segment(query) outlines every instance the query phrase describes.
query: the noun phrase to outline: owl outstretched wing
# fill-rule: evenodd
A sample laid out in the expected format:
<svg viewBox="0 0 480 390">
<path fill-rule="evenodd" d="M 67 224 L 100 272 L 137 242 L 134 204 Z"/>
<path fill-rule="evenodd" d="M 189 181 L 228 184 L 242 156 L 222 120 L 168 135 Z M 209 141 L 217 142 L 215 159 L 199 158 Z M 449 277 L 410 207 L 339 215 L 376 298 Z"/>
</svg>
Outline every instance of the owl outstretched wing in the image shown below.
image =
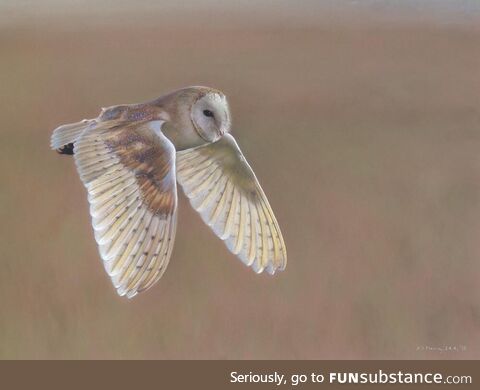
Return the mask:
<svg viewBox="0 0 480 390">
<path fill-rule="evenodd" d="M 55 131 L 52 137 L 52 148 L 58 148 L 67 141 L 73 142 L 74 156 L 78 172 L 88 192 L 88 197 L 95 236 L 104 265 L 119 295 L 125 295 L 130 298 L 152 286 L 162 275 L 168 264 L 172 251 L 176 228 L 177 194 L 175 172 L 175 147 L 161 132 L 162 121 L 127 122 L 117 121 L 100 121 L 92 120 L 64 127 L 64 131 Z M 78 130 L 82 123 L 86 128 L 82 131 Z"/>
<path fill-rule="evenodd" d="M 279 226 L 267 199 L 254 173 L 245 159 L 234 138 L 227 133 L 218 142 L 177 152 L 177 178 L 194 209 L 199 212 L 203 220 L 226 245 L 230 251 L 238 256 L 247 266 L 251 266 L 255 272 L 260 273 L 265 269 L 272 274 L 277 270 L 282 270 L 286 267 L 287 258 L 285 245 Z"/>
</svg>

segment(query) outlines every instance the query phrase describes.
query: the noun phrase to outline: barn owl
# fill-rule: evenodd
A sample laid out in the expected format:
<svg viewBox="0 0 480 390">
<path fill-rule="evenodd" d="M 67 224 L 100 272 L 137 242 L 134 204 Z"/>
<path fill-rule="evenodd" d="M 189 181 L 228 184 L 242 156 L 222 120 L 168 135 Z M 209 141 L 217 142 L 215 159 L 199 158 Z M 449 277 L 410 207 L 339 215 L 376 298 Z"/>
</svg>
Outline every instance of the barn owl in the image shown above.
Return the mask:
<svg viewBox="0 0 480 390">
<path fill-rule="evenodd" d="M 164 273 L 172 253 L 177 221 L 177 181 L 203 220 L 239 259 L 258 273 L 264 270 L 271 274 L 284 269 L 287 261 L 286 249 L 279 226 L 261 186 L 230 132 L 231 126 L 229 107 L 225 95 L 217 89 L 196 86 L 180 89 L 146 103 L 114 106 L 102 109 L 98 117 L 60 126 L 54 130 L 51 139 L 51 148 L 62 154 L 73 155 L 78 172 L 87 191 L 94 234 L 105 269 L 119 295 L 131 298 L 155 284 Z"/>
</svg>

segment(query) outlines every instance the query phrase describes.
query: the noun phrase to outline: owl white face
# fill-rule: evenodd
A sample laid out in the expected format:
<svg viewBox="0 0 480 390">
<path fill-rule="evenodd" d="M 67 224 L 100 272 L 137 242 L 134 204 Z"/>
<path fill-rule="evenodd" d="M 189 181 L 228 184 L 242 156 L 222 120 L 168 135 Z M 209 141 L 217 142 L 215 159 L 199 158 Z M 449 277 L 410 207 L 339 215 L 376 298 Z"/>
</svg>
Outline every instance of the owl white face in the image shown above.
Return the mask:
<svg viewBox="0 0 480 390">
<path fill-rule="evenodd" d="M 200 98 L 193 104 L 191 112 L 191 118 L 197 132 L 206 142 L 214 142 L 220 138 L 225 133 L 230 131 L 231 122 L 228 104 L 225 95 L 214 92 L 210 92 Z"/>
</svg>

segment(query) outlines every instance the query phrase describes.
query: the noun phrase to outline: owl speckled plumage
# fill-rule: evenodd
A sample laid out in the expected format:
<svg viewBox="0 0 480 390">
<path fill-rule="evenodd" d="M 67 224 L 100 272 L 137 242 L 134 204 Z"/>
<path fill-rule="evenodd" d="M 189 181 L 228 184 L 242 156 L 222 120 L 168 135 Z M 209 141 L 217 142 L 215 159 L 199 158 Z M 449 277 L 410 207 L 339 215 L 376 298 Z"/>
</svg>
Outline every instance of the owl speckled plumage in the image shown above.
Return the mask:
<svg viewBox="0 0 480 390">
<path fill-rule="evenodd" d="M 232 252 L 257 273 L 267 270 L 270 274 L 285 268 L 287 260 L 286 249 L 279 226 L 263 191 L 234 139 L 230 134 L 231 122 L 228 104 L 224 93 L 208 87 L 186 87 L 146 103 L 115 106 L 103 109 L 97 118 L 61 126 L 54 130 L 50 146 L 61 153 L 74 155 L 76 167 L 87 190 L 95 236 L 105 268 L 119 294 L 130 298 L 152 286 L 164 273 L 172 253 L 177 221 L 177 181 L 181 185 L 191 204 L 205 222 Z"/>
</svg>

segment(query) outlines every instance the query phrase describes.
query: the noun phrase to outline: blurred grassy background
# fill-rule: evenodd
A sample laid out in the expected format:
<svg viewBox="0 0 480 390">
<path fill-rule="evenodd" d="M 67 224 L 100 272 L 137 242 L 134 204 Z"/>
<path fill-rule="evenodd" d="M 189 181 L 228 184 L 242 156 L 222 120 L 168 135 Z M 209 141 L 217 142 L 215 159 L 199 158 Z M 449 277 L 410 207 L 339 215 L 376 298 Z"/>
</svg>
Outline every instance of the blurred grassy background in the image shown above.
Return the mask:
<svg viewBox="0 0 480 390">
<path fill-rule="evenodd" d="M 480 19 L 476 2 L 364 1 L 224 3 L 212 0 L 192 3 L 158 2 L 106 2 L 99 6 L 92 1 L 4 2 L 0 2 L 0 111 L 2 118 L 0 157 L 0 358 L 254 358 L 258 359 L 431 358 L 480 358 L 480 83 Z M 234 258 L 204 225 L 181 194 L 176 245 L 169 268 L 158 285 L 131 301 L 117 297 L 100 262 L 90 223 L 86 193 L 76 173 L 73 160 L 48 150 L 50 133 L 59 124 L 96 116 L 101 106 L 144 101 L 188 84 L 214 86 L 228 94 L 234 119 L 234 134 L 257 174 L 282 226 L 289 256 L 288 270 L 278 276 L 256 275 Z M 447 346 L 463 349 L 444 353 L 428 349 Z"/>
</svg>

